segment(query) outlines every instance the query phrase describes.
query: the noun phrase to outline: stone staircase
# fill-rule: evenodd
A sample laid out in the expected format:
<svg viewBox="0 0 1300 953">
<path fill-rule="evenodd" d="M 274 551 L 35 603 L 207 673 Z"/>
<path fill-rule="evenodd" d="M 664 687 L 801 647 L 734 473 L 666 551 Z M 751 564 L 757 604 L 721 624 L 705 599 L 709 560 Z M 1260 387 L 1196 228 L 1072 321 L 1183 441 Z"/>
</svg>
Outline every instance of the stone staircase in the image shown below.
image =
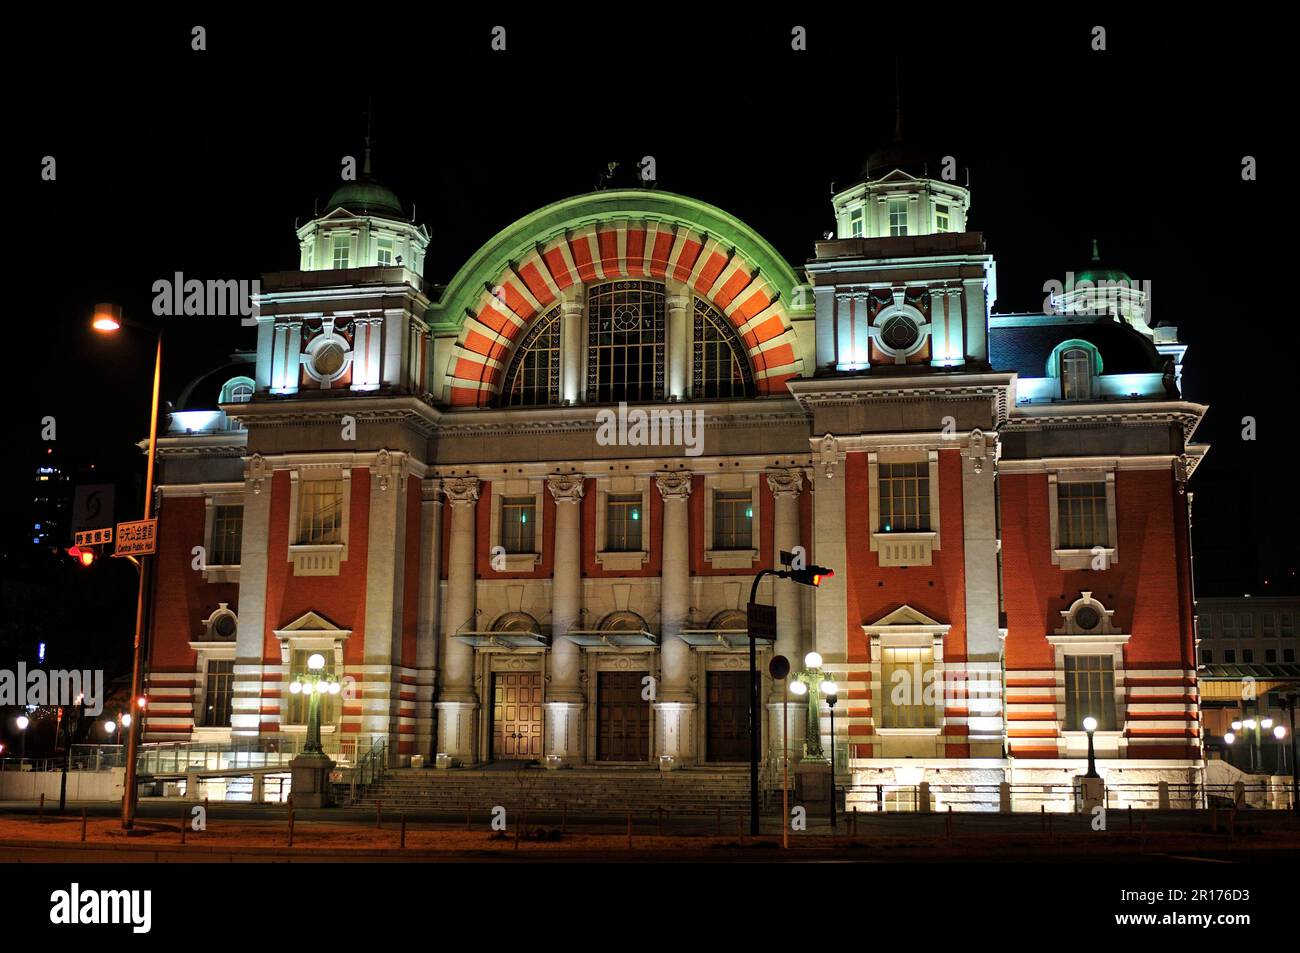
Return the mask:
<svg viewBox="0 0 1300 953">
<path fill-rule="evenodd" d="M 651 769 L 617 769 L 586 767 L 551 771 L 533 767 L 520 770 L 496 769 L 394 769 L 386 773 L 380 782 L 370 787 L 356 804 L 371 807 L 381 801 L 384 809 L 463 815 L 468 806 L 476 816 L 497 805 L 547 813 L 566 811 L 573 816 L 620 816 L 626 813 L 653 814 L 659 807 L 670 813 L 695 814 L 732 814 L 749 810 L 748 769 L 686 769 L 664 773 Z"/>
</svg>

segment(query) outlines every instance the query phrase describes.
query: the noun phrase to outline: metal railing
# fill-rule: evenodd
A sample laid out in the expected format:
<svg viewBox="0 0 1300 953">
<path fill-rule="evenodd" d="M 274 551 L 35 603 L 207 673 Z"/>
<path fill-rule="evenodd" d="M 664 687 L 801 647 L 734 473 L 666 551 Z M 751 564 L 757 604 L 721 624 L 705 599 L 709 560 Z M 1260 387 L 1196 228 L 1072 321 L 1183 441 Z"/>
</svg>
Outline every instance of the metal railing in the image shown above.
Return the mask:
<svg viewBox="0 0 1300 953">
<path fill-rule="evenodd" d="M 186 774 L 195 771 L 224 771 L 246 768 L 250 769 L 286 766 L 304 750 L 305 739 L 294 738 L 256 739 L 235 739 L 225 742 L 186 742 L 146 744 L 141 746 L 137 762 L 140 775 Z M 342 766 L 347 767 L 357 763 L 359 749 L 366 754 L 367 740 L 349 736 L 324 738 L 321 743 L 325 753 Z"/>
<path fill-rule="evenodd" d="M 1291 802 L 1291 785 L 1277 780 L 1221 784 L 1167 783 L 1130 783 L 1105 785 L 1103 802 L 1108 809 L 1167 810 L 1205 810 L 1215 806 L 1248 809 L 1287 809 Z M 928 806 L 922 803 L 922 785 L 880 784 L 841 785 L 844 810 L 874 813 L 933 811 L 999 812 L 1003 807 L 1003 786 L 996 784 L 931 784 L 925 789 L 929 799 Z M 1005 786 L 1011 812 L 1074 813 L 1077 809 L 1077 788 L 1071 783 L 1016 783 Z"/>
<path fill-rule="evenodd" d="M 373 740 L 369 748 L 354 760 L 353 764 L 335 771 L 331 781 L 349 787 L 348 802 L 354 804 L 363 797 L 368 788 L 382 780 L 387 768 L 387 758 L 388 754 L 386 741 L 382 736 Z"/>
</svg>

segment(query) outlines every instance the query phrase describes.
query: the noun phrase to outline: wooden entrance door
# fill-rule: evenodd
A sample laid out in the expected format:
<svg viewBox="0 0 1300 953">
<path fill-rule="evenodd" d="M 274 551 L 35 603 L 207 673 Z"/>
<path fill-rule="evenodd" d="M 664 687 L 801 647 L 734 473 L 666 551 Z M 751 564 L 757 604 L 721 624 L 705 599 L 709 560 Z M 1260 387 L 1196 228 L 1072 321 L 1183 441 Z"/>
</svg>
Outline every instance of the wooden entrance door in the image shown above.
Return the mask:
<svg viewBox="0 0 1300 953">
<path fill-rule="evenodd" d="M 707 672 L 707 760 L 714 762 L 745 762 L 749 761 L 748 706 L 749 677 L 747 672 Z"/>
<path fill-rule="evenodd" d="M 599 672 L 598 678 L 597 721 L 597 761 L 647 761 L 649 757 L 649 702 L 642 698 L 642 679 L 649 673 L 641 672 Z"/>
<path fill-rule="evenodd" d="M 492 758 L 498 760 L 522 759 L 527 760 L 539 759 L 542 754 L 542 706 L 543 694 L 541 674 L 537 672 L 493 673 L 492 738 Z"/>
</svg>

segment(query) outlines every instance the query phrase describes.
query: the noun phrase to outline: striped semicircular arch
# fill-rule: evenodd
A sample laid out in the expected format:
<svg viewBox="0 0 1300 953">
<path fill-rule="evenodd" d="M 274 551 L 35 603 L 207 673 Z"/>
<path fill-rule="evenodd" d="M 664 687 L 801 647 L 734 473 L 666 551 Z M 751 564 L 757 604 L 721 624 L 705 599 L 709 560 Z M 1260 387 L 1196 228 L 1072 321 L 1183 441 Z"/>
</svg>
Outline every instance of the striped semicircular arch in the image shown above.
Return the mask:
<svg viewBox="0 0 1300 953">
<path fill-rule="evenodd" d="M 785 382 L 802 370 L 789 310 L 797 280 L 791 267 L 749 227 L 707 204 L 660 191 L 601 192 L 555 204 L 508 227 L 488 242 L 453 279 L 443 297 L 443 322 L 459 322 L 457 343 L 447 368 L 446 393 L 452 406 L 487 406 L 496 403 L 512 358 L 537 321 L 556 310 L 567 289 L 620 279 L 648 278 L 681 282 L 728 320 L 748 360 L 756 392 L 761 396 L 786 393 Z"/>
</svg>

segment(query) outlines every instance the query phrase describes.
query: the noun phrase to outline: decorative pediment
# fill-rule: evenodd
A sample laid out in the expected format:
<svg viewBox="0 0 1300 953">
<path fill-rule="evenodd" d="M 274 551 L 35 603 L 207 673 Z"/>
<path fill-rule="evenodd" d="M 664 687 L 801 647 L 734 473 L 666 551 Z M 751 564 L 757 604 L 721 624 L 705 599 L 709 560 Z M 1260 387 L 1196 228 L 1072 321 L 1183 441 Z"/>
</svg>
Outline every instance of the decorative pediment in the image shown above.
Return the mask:
<svg viewBox="0 0 1300 953">
<path fill-rule="evenodd" d="M 1076 642 L 1087 640 L 1092 641 L 1128 641 L 1129 635 L 1116 627 L 1113 622 L 1114 610 L 1108 609 L 1088 591 L 1082 591 L 1080 597 L 1073 602 L 1069 608 L 1061 610 L 1062 624 L 1048 638 L 1049 642 L 1063 641 Z"/>
<path fill-rule="evenodd" d="M 863 624 L 862 629 L 869 634 L 884 629 L 895 631 L 906 629 L 916 631 L 937 631 L 945 634 L 952 626 L 938 622 L 910 606 L 905 604 L 885 615 L 873 623 Z"/>
<path fill-rule="evenodd" d="M 336 638 L 347 638 L 351 633 L 351 629 L 342 629 L 318 613 L 310 610 L 279 630 L 274 630 L 274 634 L 281 639 L 306 636 L 325 635 Z"/>
</svg>

